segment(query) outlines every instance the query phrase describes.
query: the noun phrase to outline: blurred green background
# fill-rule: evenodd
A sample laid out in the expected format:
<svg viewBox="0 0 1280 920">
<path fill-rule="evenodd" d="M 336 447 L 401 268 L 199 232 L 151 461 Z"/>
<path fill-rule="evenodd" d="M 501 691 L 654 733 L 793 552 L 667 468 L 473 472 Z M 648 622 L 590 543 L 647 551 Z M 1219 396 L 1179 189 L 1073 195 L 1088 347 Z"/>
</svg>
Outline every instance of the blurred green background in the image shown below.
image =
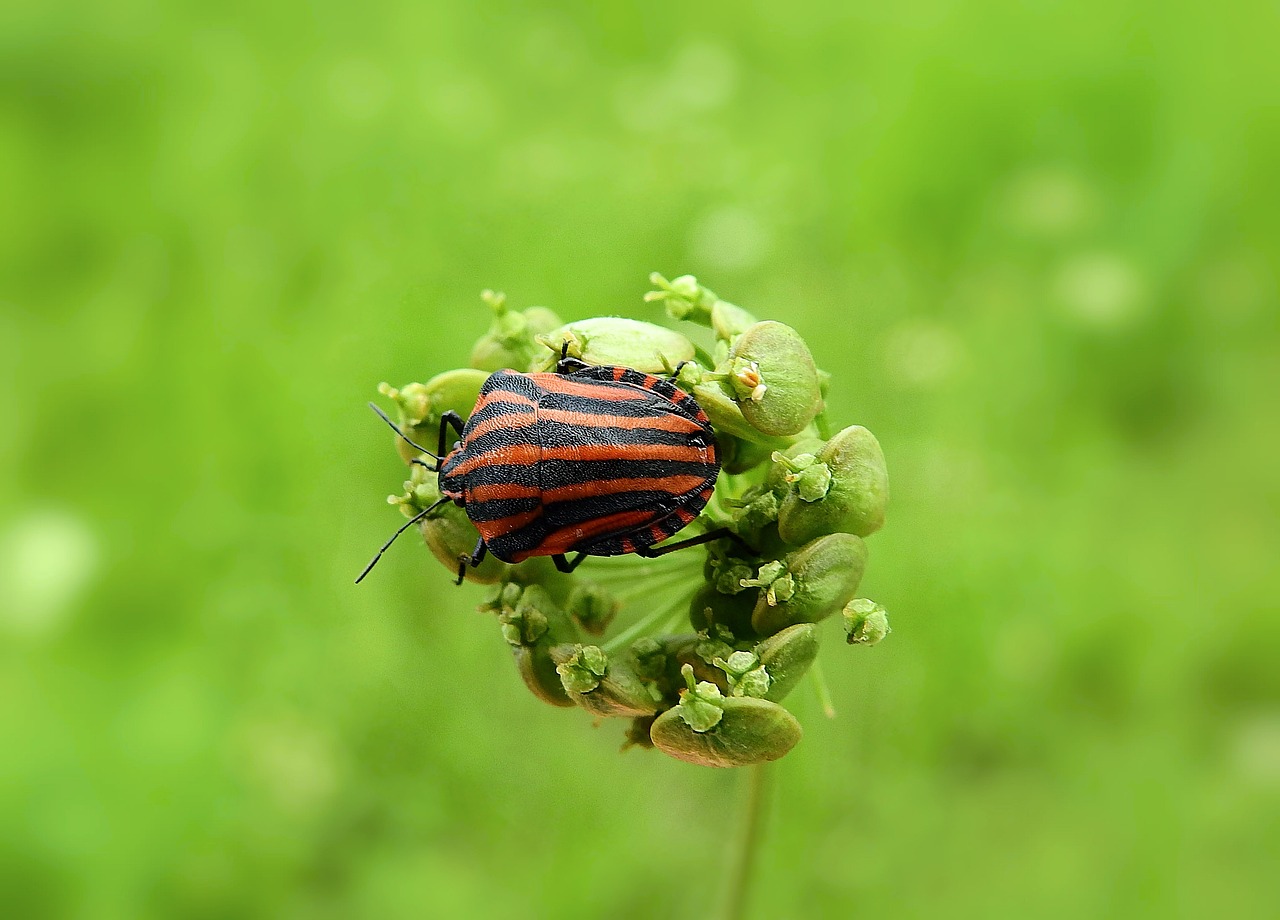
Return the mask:
<svg viewBox="0 0 1280 920">
<path fill-rule="evenodd" d="M 642 299 L 648 271 L 691 272 L 728 299 L 797 327 L 835 378 L 832 419 L 876 431 L 888 456 L 894 499 L 862 591 L 888 606 L 896 632 L 876 650 L 846 648 L 832 626 L 823 659 L 840 717 L 827 721 L 806 689 L 794 698 L 807 737 L 778 767 L 751 907 L 753 917 L 1181 917 L 1273 915 L 1280 844 L 1280 588 L 1277 455 L 1280 84 L 1276 5 L 1075 2 L 643 5 L 114 3 L 5 5 L 0 24 L 0 896 L 10 917 L 698 917 L 713 904 L 745 777 L 618 749 L 620 727 L 538 704 L 520 685 L 494 622 L 471 612 L 483 589 L 455 589 L 421 546 L 406 540 L 358 590 L 351 579 L 400 519 L 382 503 L 404 473 L 366 402 L 381 379 L 403 384 L 461 364 L 488 322 L 481 287 L 573 317 L 615 313 L 662 321 Z"/>
</svg>

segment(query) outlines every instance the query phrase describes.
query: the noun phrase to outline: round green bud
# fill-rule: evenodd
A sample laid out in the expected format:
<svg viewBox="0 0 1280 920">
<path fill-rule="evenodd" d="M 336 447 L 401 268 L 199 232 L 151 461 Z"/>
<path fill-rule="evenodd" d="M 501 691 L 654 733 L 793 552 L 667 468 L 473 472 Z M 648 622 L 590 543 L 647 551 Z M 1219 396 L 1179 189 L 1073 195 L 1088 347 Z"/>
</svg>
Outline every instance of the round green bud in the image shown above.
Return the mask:
<svg viewBox="0 0 1280 920">
<path fill-rule="evenodd" d="M 593 365 L 620 365 L 655 374 L 664 373 L 668 365 L 672 367 L 695 357 L 695 347 L 687 338 L 678 332 L 648 323 L 619 317 L 599 317 L 566 324 L 538 338 L 544 349 L 534 359 L 532 369 L 536 371 L 552 371 L 560 359 L 562 347 L 568 345 L 567 355 Z"/>
<path fill-rule="evenodd" d="M 692 394 L 707 416 L 718 436 L 727 434 L 769 451 L 786 449 L 790 443 L 789 439 L 765 434 L 750 423 L 725 381 L 707 376 L 693 388 Z"/>
<path fill-rule="evenodd" d="M 462 508 L 451 502 L 446 502 L 421 521 L 417 527 L 432 554 L 450 572 L 456 575 L 461 555 L 471 555 L 480 537 L 479 533 Z M 436 475 L 420 466 L 414 466 L 404 495 L 388 497 L 389 502 L 400 506 L 402 513 L 411 518 L 441 498 L 437 488 Z M 479 566 L 467 566 L 465 576 L 467 580 L 482 584 L 491 584 L 500 580 L 509 567 L 491 556 L 486 556 Z"/>
<path fill-rule="evenodd" d="M 799 434 L 813 419 L 823 406 L 817 369 L 807 346 L 795 330 L 781 323 L 766 320 L 749 327 L 734 342 L 727 371 L 741 413 L 752 427 L 767 435 L 782 436 Z"/>
<path fill-rule="evenodd" d="M 513 608 L 505 605 L 512 596 L 505 585 L 500 596 L 504 605 L 499 617 L 504 639 L 510 644 L 518 672 L 528 688 L 536 697 L 550 704 L 563 707 L 575 704 L 564 688 L 551 650 L 557 646 L 576 643 L 576 630 L 566 614 L 552 599 L 549 593 L 539 585 L 529 585 L 520 592 Z"/>
<path fill-rule="evenodd" d="M 819 628 L 813 623 L 801 623 L 786 628 L 759 643 L 754 650 L 761 664 L 772 680 L 763 698 L 779 703 L 793 689 L 808 670 L 816 658 L 819 647 Z"/>
<path fill-rule="evenodd" d="M 788 478 L 794 471 L 795 459 L 805 454 L 814 455 L 825 445 L 825 441 L 815 437 L 801 436 L 798 440 L 780 451 L 771 452 L 770 458 L 772 462 L 764 481 L 763 487 L 774 492 L 781 498 L 792 486 Z"/>
<path fill-rule="evenodd" d="M 622 604 L 606 589 L 592 582 L 577 582 L 569 593 L 566 603 L 567 610 L 578 626 L 591 635 L 599 636 L 603 634 L 616 615 Z"/>
<path fill-rule="evenodd" d="M 505 295 L 485 290 L 480 296 L 494 310 L 494 320 L 488 332 L 477 343 L 472 352 L 470 361 L 471 367 L 490 372 L 504 369 L 527 370 L 539 349 L 536 338 L 559 327 L 562 322 L 554 312 L 544 307 L 531 307 L 523 311 L 512 310 L 507 305 Z"/>
<path fill-rule="evenodd" d="M 848 603 L 843 611 L 848 644 L 858 644 L 870 647 L 878 644 L 892 631 L 889 626 L 886 609 L 868 598 L 856 598 Z"/>
<path fill-rule="evenodd" d="M 773 564 L 762 567 L 757 579 L 771 588 L 777 583 L 789 581 L 785 591 L 777 589 L 762 591 L 753 613 L 752 624 L 760 635 L 771 635 L 794 623 L 817 622 L 841 609 L 855 595 L 865 569 L 867 552 L 862 539 L 850 534 L 838 533 L 819 537 L 783 558 L 785 574 L 773 571 Z"/>
<path fill-rule="evenodd" d="M 783 707 L 767 700 L 745 696 L 722 698 L 714 704 L 720 716 L 711 726 L 701 730 L 691 724 L 680 706 L 667 710 L 655 720 L 650 730 L 650 737 L 654 745 L 668 755 L 685 762 L 712 767 L 737 767 L 769 762 L 784 756 L 798 743 L 803 733 L 798 721 Z"/>
<path fill-rule="evenodd" d="M 711 325 L 711 311 L 720 298 L 711 290 L 700 285 L 693 275 L 682 275 L 669 282 L 661 273 L 653 272 L 648 279 L 656 288 L 644 295 L 645 302 L 663 301 L 669 316 L 674 319 L 692 322 L 707 326 Z"/>
<path fill-rule="evenodd" d="M 726 628 L 735 636 L 752 636 L 751 618 L 755 604 L 756 593 L 737 586 L 737 593 L 731 594 L 722 593 L 712 584 L 703 584 L 695 594 L 690 603 L 690 622 L 695 630 L 708 630 L 718 625 Z M 738 580 L 751 573 L 748 569 L 745 574 L 738 574 Z"/>
<path fill-rule="evenodd" d="M 465 420 L 473 410 L 481 387 L 488 378 L 488 373 L 470 368 L 447 371 L 432 378 L 426 384 L 412 383 L 397 389 L 385 383 L 378 385 L 379 392 L 394 401 L 399 411 L 399 426 L 409 439 L 433 452 L 438 446 L 440 419 L 446 411 L 455 411 Z M 406 464 L 422 455 L 399 436 L 393 436 L 397 450 Z"/>
<path fill-rule="evenodd" d="M 787 478 L 794 476 L 782 501 L 778 519 L 780 535 L 789 543 L 802 544 L 823 533 L 843 532 L 866 537 L 883 525 L 888 497 L 887 471 L 883 453 L 874 435 L 862 426 L 852 426 L 841 431 L 815 453 L 811 466 L 800 471 L 788 470 Z M 805 479 L 815 467 L 822 469 L 827 485 L 824 491 L 819 481 Z M 787 462 L 798 466 L 801 458 L 797 457 Z"/>
<path fill-rule="evenodd" d="M 566 692 L 573 702 L 596 715 L 608 717 L 631 717 L 651 715 L 657 712 L 661 693 L 643 683 L 636 672 L 636 661 L 626 653 L 611 659 L 597 646 L 569 645 L 552 648 L 552 655 Z"/>
</svg>

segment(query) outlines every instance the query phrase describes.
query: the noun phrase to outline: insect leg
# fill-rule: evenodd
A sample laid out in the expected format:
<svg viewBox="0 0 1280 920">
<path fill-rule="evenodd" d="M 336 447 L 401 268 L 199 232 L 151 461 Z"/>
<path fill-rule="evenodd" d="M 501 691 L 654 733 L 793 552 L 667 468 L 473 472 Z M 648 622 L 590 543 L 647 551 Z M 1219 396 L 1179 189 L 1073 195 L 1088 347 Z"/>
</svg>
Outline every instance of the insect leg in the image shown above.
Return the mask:
<svg viewBox="0 0 1280 920">
<path fill-rule="evenodd" d="M 723 538 L 728 538 L 749 550 L 751 549 L 734 533 L 728 527 L 720 527 L 697 536 L 659 547 L 636 548 L 636 554 L 646 558 L 655 558 L 679 550 L 705 544 Z"/>
<path fill-rule="evenodd" d="M 569 341 L 562 342 L 561 355 L 556 366 L 556 373 L 563 375 L 571 374 L 584 369 L 590 366 L 585 362 L 577 358 L 568 357 L 567 353 Z"/>
<path fill-rule="evenodd" d="M 565 554 L 556 554 L 551 557 L 558 571 L 568 574 L 573 572 L 576 567 L 589 555 L 584 552 L 579 552 L 572 561 L 568 560 Z"/>
<path fill-rule="evenodd" d="M 668 379 L 674 381 L 678 376 L 683 367 L 690 364 L 695 363 L 687 360 L 680 362 L 666 375 Z"/>
<path fill-rule="evenodd" d="M 464 423 L 456 411 L 448 410 L 441 417 L 439 433 L 438 454 L 440 458 L 444 458 L 446 454 L 447 427 L 452 426 L 461 438 L 464 430 Z"/>
<path fill-rule="evenodd" d="M 455 585 L 461 585 L 464 579 L 466 569 L 469 566 L 473 568 L 478 566 L 483 560 L 487 554 L 487 547 L 481 538 L 477 543 L 474 552 L 471 555 L 463 554 L 459 556 L 458 576 Z"/>
</svg>

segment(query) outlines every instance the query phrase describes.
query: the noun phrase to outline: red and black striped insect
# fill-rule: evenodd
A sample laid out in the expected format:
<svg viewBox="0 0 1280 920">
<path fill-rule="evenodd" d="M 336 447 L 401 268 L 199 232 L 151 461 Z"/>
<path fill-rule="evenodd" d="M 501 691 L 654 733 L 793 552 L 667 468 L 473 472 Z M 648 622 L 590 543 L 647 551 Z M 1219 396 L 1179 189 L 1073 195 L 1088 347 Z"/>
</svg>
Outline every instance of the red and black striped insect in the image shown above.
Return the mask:
<svg viewBox="0 0 1280 920">
<path fill-rule="evenodd" d="M 619 366 L 590 366 L 562 355 L 555 373 L 526 374 L 504 369 L 489 376 L 465 425 L 455 411 L 442 416 L 439 448 L 435 454 L 410 441 L 375 404 L 370 406 L 406 441 L 436 462 L 412 461 L 437 473 L 441 499 L 405 524 L 383 547 L 357 579 L 359 583 L 398 535 L 448 500 L 462 506 L 482 536 L 472 553 L 459 558 L 458 582 L 489 553 L 504 562 L 517 563 L 534 556 L 551 556 L 560 572 L 570 572 L 586 557 L 635 553 L 649 558 L 730 535 L 724 527 L 676 543 L 655 547 L 694 520 L 712 496 L 720 463 L 714 432 L 698 403 L 671 380 Z M 445 454 L 447 426 L 456 430 L 461 439 Z"/>
</svg>

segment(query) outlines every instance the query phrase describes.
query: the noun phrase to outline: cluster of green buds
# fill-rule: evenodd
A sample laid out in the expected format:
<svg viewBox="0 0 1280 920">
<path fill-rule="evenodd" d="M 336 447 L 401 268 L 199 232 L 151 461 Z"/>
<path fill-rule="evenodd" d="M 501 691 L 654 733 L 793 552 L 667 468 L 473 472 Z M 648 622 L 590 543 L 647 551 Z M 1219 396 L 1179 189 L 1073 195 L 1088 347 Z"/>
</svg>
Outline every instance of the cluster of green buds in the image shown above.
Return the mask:
<svg viewBox="0 0 1280 920">
<path fill-rule="evenodd" d="M 502 294 L 481 295 L 494 312 L 493 325 L 474 347 L 469 368 L 447 371 L 423 383 L 379 390 L 396 404 L 404 433 L 419 444 L 436 445 L 444 412 L 468 415 L 488 374 L 501 368 L 533 373 L 552 370 L 563 353 L 592 365 L 620 365 L 651 373 L 675 373 L 678 385 L 696 398 L 716 432 L 723 467 L 712 500 L 680 538 L 725 527 L 737 536 L 653 560 L 630 557 L 590 559 L 573 574 L 562 574 L 544 557 L 509 566 L 490 557 L 466 572 L 466 579 L 492 587 L 480 609 L 495 616 L 522 679 L 537 699 L 629 721 L 625 746 L 653 747 L 683 761 L 710 766 L 741 766 L 775 760 L 795 747 L 803 731 L 782 701 L 810 671 L 818 655 L 821 621 L 841 614 L 848 644 L 874 646 L 890 632 L 884 607 L 856 595 L 868 560 L 864 539 L 882 526 L 888 495 L 885 459 L 874 435 L 859 425 L 832 432 L 824 407 L 830 377 L 817 368 L 809 348 L 796 330 L 780 322 L 762 320 L 720 298 L 690 275 L 668 280 L 654 273 L 647 301 L 661 301 L 672 319 L 692 324 L 689 334 L 631 318 L 601 317 L 566 323 L 546 307 L 511 310 Z M 447 502 L 418 524 L 427 546 L 450 573 L 477 543 L 478 533 L 462 508 Z M 403 494 L 389 498 L 410 518 L 439 500 L 435 473 L 413 464 Z M 397 448 L 407 463 L 415 457 L 412 448 L 397 439 Z"/>
</svg>

